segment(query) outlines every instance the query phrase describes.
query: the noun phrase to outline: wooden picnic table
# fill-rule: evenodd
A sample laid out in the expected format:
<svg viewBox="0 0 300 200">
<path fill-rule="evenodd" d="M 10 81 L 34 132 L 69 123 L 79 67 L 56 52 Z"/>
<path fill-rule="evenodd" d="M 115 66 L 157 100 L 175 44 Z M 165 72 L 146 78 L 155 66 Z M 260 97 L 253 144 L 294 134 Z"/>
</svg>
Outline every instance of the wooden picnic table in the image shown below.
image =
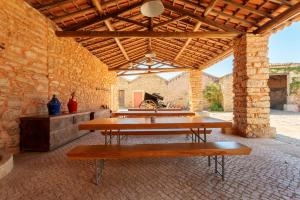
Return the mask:
<svg viewBox="0 0 300 200">
<path fill-rule="evenodd" d="M 123 135 L 119 130 L 138 129 L 179 129 L 186 128 L 190 129 L 192 136 L 192 140 L 200 142 L 201 140 L 206 142 L 206 128 L 232 128 L 232 122 L 230 122 L 214 118 L 206 117 L 197 116 L 193 117 L 159 117 L 137 118 L 101 118 L 85 122 L 79 125 L 79 130 L 104 130 L 105 140 L 106 145 L 108 135 L 111 143 L 113 135 L 116 135 L 118 144 L 120 144 L 120 135 Z M 112 134 L 114 129 L 120 132 L 117 134 Z M 204 138 L 201 137 L 200 134 L 204 134 Z M 199 130 L 203 128 L 203 131 Z"/>
<path fill-rule="evenodd" d="M 78 126 L 80 130 L 108 130 L 129 129 L 162 129 L 167 128 L 165 129 L 184 128 L 232 128 L 232 122 L 226 121 L 219 119 L 207 117 L 196 116 L 194 117 L 164 117 L 150 118 L 152 117 L 144 118 L 102 118 L 96 119 L 82 123 Z"/>
<path fill-rule="evenodd" d="M 151 110 L 153 111 L 122 111 L 114 112 L 110 115 L 113 117 L 149 117 L 154 116 L 159 117 L 166 116 L 164 117 L 171 116 L 195 116 L 195 112 L 185 111 L 157 111 Z"/>
</svg>

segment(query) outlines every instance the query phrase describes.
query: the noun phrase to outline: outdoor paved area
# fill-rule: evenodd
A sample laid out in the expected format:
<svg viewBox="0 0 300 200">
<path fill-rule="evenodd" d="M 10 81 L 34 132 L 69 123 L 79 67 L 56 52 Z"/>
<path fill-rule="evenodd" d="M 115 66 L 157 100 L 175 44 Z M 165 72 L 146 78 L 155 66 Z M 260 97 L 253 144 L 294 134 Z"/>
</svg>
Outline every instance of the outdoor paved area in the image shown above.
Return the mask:
<svg viewBox="0 0 300 200">
<path fill-rule="evenodd" d="M 300 199 L 300 145 L 272 139 L 250 139 L 221 134 L 217 129 L 208 137 L 209 141 L 217 141 L 232 140 L 240 142 L 253 148 L 250 156 L 226 157 L 226 180 L 222 182 L 220 177 L 213 173 L 213 168 L 207 167 L 207 157 L 163 158 L 115 160 L 106 162 L 101 185 L 97 186 L 91 183 L 94 172 L 94 162 L 88 161 L 71 161 L 66 158 L 66 152 L 78 144 L 92 144 L 103 143 L 103 138 L 99 133 L 94 132 L 56 150 L 48 153 L 26 153 L 15 156 L 15 167 L 9 175 L 0 181 L 0 199 L 20 199 L 24 200 L 31 199 L 39 199 L 43 200 L 52 199 L 88 199 L 111 200 L 123 199 L 127 200 L 143 199 L 147 200 L 202 199 L 268 199 L 272 200 L 287 199 Z M 152 143 L 175 142 L 186 142 L 185 136 L 137 137 L 130 137 L 126 143 Z"/>
<path fill-rule="evenodd" d="M 270 119 L 270 123 L 272 127 L 275 127 L 278 135 L 278 139 L 289 139 L 285 137 L 294 138 L 300 140 L 300 112 L 291 112 L 275 110 L 271 111 Z M 233 113 L 231 112 L 211 112 L 210 111 L 209 116 L 226 120 L 231 121 L 233 117 Z"/>
</svg>

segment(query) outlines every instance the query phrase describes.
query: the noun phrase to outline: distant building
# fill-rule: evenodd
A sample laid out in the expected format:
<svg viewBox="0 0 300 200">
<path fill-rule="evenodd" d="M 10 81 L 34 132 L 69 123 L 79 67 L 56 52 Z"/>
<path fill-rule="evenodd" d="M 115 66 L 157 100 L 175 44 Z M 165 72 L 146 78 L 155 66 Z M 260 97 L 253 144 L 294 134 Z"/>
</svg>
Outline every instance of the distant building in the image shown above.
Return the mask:
<svg viewBox="0 0 300 200">
<path fill-rule="evenodd" d="M 118 80 L 119 104 L 120 108 L 137 107 L 142 100 L 145 92 L 152 93 L 160 93 L 160 95 L 164 97 L 164 102 L 172 106 L 187 108 L 189 107 L 189 72 L 185 72 L 169 80 L 167 80 L 159 76 L 155 75 L 140 76 L 132 81 L 119 77 Z M 298 111 L 300 104 L 300 63 L 286 63 L 284 64 L 271 64 L 269 84 L 270 90 L 270 105 L 271 109 Z M 223 100 L 222 104 L 225 111 L 233 111 L 232 73 L 219 78 L 205 73 L 203 73 L 203 89 L 208 84 L 215 82 L 219 82 L 221 85 L 223 96 Z M 208 109 L 209 104 L 204 98 L 204 109 Z"/>
</svg>

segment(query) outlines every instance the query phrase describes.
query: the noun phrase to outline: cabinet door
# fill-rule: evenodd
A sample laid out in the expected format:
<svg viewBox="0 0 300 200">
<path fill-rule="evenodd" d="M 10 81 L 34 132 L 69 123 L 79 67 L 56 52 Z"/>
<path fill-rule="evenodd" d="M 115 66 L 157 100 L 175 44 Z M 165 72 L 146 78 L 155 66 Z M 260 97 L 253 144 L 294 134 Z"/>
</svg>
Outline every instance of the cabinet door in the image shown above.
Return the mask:
<svg viewBox="0 0 300 200">
<path fill-rule="evenodd" d="M 21 125 L 20 123 L 21 132 L 20 143 L 21 151 L 49 151 L 49 119 L 21 119 Z"/>
</svg>

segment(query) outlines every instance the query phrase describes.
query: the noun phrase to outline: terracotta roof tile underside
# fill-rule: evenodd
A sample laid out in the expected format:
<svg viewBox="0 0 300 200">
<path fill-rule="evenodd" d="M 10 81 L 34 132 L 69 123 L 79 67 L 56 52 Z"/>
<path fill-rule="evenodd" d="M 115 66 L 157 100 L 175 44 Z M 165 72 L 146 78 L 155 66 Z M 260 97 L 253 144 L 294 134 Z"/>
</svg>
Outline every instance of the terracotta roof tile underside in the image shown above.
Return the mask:
<svg viewBox="0 0 300 200">
<path fill-rule="evenodd" d="M 194 0 L 179 0 L 173 1 L 167 0 L 163 0 L 165 8 L 164 13 L 158 17 L 153 18 L 152 22 L 146 17 L 141 14 L 140 7 L 143 2 L 142 0 L 104 0 L 100 1 L 103 12 L 101 17 L 91 0 L 25 0 L 32 6 L 54 22 L 64 31 L 88 30 L 93 31 L 110 31 L 105 22 L 107 19 L 115 31 L 148 31 L 151 23 L 153 31 L 164 32 L 205 32 L 231 30 L 241 33 L 263 33 L 275 30 L 265 30 L 265 26 L 269 24 L 283 13 L 292 9 L 299 5 L 299 0 L 204 0 L 200 1 Z M 162 61 L 180 66 L 203 69 L 231 54 L 232 50 L 232 43 L 233 38 L 192 38 L 187 43 L 187 38 L 148 38 L 119 38 L 120 42 L 129 58 L 129 62 L 126 58 L 114 38 L 86 37 L 79 37 L 75 39 L 78 42 L 111 68 L 130 67 L 129 63 L 134 63 L 143 60 L 150 47 L 156 54 L 157 60 Z M 295 14 L 284 22 L 288 23 L 299 19 L 299 14 Z M 281 26 L 276 26 L 277 30 Z"/>
</svg>

